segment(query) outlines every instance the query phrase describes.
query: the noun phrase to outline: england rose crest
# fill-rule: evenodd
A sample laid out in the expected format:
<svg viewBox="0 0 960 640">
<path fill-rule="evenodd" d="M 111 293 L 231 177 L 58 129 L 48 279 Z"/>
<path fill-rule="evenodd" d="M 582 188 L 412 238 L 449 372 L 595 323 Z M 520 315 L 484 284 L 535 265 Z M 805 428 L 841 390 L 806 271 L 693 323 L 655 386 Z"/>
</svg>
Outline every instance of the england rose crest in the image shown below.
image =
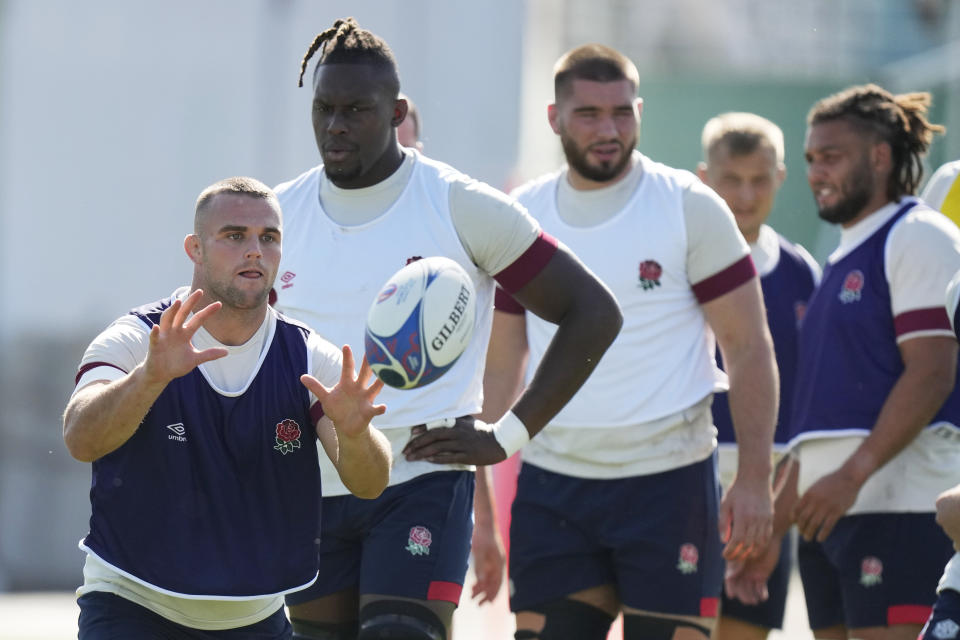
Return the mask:
<svg viewBox="0 0 960 640">
<path fill-rule="evenodd" d="M 872 556 L 868 556 L 863 559 L 861 563 L 861 572 L 860 583 L 865 587 L 869 587 L 877 585 L 882 582 L 882 574 L 883 566 L 881 560 Z"/>
<path fill-rule="evenodd" d="M 845 304 L 855 302 L 861 300 L 861 294 L 865 281 L 863 272 L 858 269 L 856 269 L 849 272 L 845 278 L 839 296 L 840 301 Z"/>
<path fill-rule="evenodd" d="M 432 533 L 425 527 L 417 525 L 411 528 L 409 534 L 408 544 L 406 548 L 412 555 L 429 555 L 429 548 L 432 542 Z"/>
<path fill-rule="evenodd" d="M 291 419 L 285 419 L 276 425 L 276 445 L 272 448 L 279 451 L 284 455 L 300 448 L 301 444 L 299 439 L 301 435 L 301 431 L 299 426 L 295 420 Z"/>
<path fill-rule="evenodd" d="M 688 574 L 696 573 L 699 557 L 698 550 L 696 546 L 690 543 L 685 543 L 680 548 L 677 568 L 681 573 Z"/>
<path fill-rule="evenodd" d="M 639 282 L 642 289 L 649 290 L 661 286 L 660 279 L 662 275 L 662 268 L 660 264 L 654 260 L 645 260 L 639 264 Z"/>
</svg>

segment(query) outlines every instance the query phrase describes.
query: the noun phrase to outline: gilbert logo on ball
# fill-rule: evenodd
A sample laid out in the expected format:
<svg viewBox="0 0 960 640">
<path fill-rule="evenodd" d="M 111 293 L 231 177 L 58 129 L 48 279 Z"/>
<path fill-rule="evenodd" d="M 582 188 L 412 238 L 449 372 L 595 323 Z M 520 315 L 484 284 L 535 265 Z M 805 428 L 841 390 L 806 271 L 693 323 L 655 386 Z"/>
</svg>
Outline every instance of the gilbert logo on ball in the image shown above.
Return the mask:
<svg viewBox="0 0 960 640">
<path fill-rule="evenodd" d="M 445 257 L 428 257 L 410 263 L 397 272 L 380 288 L 368 312 L 365 334 L 366 356 L 374 373 L 387 385 L 401 389 L 421 387 L 437 379 L 453 366 L 468 344 L 473 331 L 476 311 L 475 292 L 472 280 L 463 268 L 453 260 Z"/>
</svg>

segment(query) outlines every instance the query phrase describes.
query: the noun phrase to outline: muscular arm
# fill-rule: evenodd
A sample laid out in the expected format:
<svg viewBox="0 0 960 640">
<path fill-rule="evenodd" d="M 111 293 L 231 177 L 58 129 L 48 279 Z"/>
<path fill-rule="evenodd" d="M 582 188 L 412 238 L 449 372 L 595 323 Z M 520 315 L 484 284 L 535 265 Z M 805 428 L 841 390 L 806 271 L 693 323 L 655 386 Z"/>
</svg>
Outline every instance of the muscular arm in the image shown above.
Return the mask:
<svg viewBox="0 0 960 640">
<path fill-rule="evenodd" d="M 66 408 L 63 419 L 63 437 L 68 450 L 74 458 L 83 462 L 91 462 L 119 448 L 134 434 L 155 401 L 166 386 L 167 381 L 151 380 L 141 364 L 126 376 L 113 382 L 96 381 L 84 387 L 72 397 Z"/>
<path fill-rule="evenodd" d="M 512 408 L 512 412 L 522 421 L 531 437 L 539 433 L 583 384 L 620 331 L 623 319 L 618 303 L 608 288 L 595 276 L 565 247 L 561 244 L 544 269 L 512 296 L 527 309 L 544 319 L 557 324 L 558 328 L 530 382 Z"/>
<path fill-rule="evenodd" d="M 154 402 L 170 381 L 187 373 L 204 362 L 227 355 L 226 350 L 217 348 L 198 351 L 192 346 L 190 339 L 199 327 L 220 308 L 220 303 L 213 303 L 186 320 L 202 295 L 202 291 L 196 290 L 184 301 L 176 300 L 161 316 L 159 323 L 151 328 L 147 358 L 125 376 L 113 382 L 95 381 L 77 392 L 69 402 L 63 416 L 63 434 L 65 443 L 72 456 L 84 462 L 91 462 L 119 448 L 134 434 Z"/>
<path fill-rule="evenodd" d="M 473 426 L 459 425 L 448 428 L 433 429 L 411 440 L 403 451 L 409 460 L 425 459 L 437 463 L 491 464 L 501 461 L 523 444 L 515 434 L 521 433 L 523 442 L 537 434 L 568 401 L 588 377 L 618 333 L 622 324 L 622 314 L 612 293 L 566 248 L 560 244 L 540 271 L 511 295 L 527 309 L 559 326 L 533 378 L 503 421 L 492 430 L 480 420 Z M 505 431 L 510 444 L 502 444 Z"/>
<path fill-rule="evenodd" d="M 777 413 L 779 393 L 778 376 L 758 278 L 754 277 L 738 287 L 702 305 L 707 320 L 716 335 L 730 383 L 729 401 L 738 449 L 738 466 L 736 478 L 724 498 L 720 519 L 721 532 L 729 542 L 725 553 L 728 557 L 749 552 L 755 546 L 764 546 L 769 537 L 772 524 L 772 496 L 770 484 L 773 434 Z"/>
<path fill-rule="evenodd" d="M 824 541 L 839 518 L 852 506 L 861 488 L 871 475 L 905 448 L 933 418 L 954 387 L 956 374 L 958 346 L 955 338 L 942 336 L 927 336 L 904 340 L 899 346 L 904 365 L 904 370 L 890 392 L 870 433 L 838 470 L 820 479 L 805 492 L 797 506 L 796 518 L 799 531 L 806 538 Z"/>
</svg>

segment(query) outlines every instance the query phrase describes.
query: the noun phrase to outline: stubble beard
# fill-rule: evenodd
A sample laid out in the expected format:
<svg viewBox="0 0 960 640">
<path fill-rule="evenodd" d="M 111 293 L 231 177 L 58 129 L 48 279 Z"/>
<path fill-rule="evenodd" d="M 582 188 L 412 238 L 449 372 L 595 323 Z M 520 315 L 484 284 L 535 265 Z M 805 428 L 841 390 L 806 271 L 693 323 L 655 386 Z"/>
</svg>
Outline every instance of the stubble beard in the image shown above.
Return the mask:
<svg viewBox="0 0 960 640">
<path fill-rule="evenodd" d="M 590 164 L 587 158 L 587 153 L 579 148 L 573 140 L 561 134 L 561 144 L 569 167 L 585 178 L 597 182 L 608 182 L 620 176 L 631 160 L 632 151 L 636 144 L 636 137 L 632 141 L 628 148 L 621 147 L 622 155 L 616 163 L 603 161 L 599 166 Z"/>
<path fill-rule="evenodd" d="M 875 178 L 866 163 L 862 163 L 848 178 L 843 185 L 843 190 L 846 196 L 833 206 L 818 208 L 818 214 L 821 219 L 832 224 L 844 224 L 853 220 L 859 215 L 870 200 L 874 190 Z"/>
</svg>

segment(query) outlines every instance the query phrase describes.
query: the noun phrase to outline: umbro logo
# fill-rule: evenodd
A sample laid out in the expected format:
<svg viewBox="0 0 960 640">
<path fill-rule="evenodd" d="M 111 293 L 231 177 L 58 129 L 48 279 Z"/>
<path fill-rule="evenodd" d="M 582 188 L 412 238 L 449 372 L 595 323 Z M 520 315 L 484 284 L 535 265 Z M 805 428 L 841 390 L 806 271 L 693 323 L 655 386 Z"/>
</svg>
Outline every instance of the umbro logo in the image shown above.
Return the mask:
<svg viewBox="0 0 960 640">
<path fill-rule="evenodd" d="M 182 423 L 176 423 L 167 426 L 167 429 L 173 433 L 167 435 L 169 440 L 174 440 L 186 443 L 187 439 L 184 435 L 186 430 Z"/>
</svg>

